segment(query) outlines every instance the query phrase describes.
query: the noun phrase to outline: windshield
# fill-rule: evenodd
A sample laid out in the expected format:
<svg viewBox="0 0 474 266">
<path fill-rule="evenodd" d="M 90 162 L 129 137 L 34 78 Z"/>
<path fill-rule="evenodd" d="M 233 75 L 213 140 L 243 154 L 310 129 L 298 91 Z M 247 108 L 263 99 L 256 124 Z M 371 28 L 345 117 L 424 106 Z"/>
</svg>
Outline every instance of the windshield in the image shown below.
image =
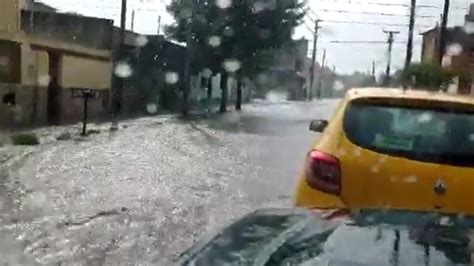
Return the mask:
<svg viewBox="0 0 474 266">
<path fill-rule="evenodd" d="M 0 0 L 0 265 L 173 265 L 181 254 L 204 239 L 211 238 L 245 215 L 261 209 L 289 207 L 297 209 L 346 210 L 351 203 L 370 209 L 401 210 L 464 216 L 474 215 L 474 123 L 474 43 L 474 0 Z M 265 241 L 249 244 L 253 232 L 241 232 L 247 237 L 239 244 L 252 247 L 251 253 L 256 255 Z M 381 97 L 385 102 L 347 101 L 364 97 L 370 99 Z M 412 100 L 408 105 L 397 102 L 403 95 Z M 278 232 L 269 235 L 278 243 L 283 237 Z M 209 266 L 226 265 L 217 261 Z M 320 240 L 311 238 L 310 245 Z M 237 232 L 230 238 L 239 239 Z"/>
<path fill-rule="evenodd" d="M 474 113 L 456 110 L 443 110 L 430 108 L 394 106 L 390 105 L 355 103 L 349 105 L 346 111 L 344 121 L 344 130 L 350 140 L 361 147 L 389 155 L 398 156 L 422 161 L 471 167 L 474 163 Z"/>
</svg>

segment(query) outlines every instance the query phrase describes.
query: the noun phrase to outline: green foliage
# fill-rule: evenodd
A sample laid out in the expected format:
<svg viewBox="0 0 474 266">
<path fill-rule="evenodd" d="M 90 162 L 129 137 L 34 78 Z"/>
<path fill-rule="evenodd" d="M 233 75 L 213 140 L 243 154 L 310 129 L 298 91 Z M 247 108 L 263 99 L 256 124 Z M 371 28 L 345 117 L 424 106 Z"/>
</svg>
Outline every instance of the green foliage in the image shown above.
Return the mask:
<svg viewBox="0 0 474 266">
<path fill-rule="evenodd" d="M 272 62 L 268 51 L 279 48 L 291 42 L 291 36 L 295 27 L 301 23 L 304 15 L 303 3 L 297 0 L 266 1 L 260 0 L 233 0 L 228 8 L 218 7 L 215 0 L 172 0 L 167 10 L 174 16 L 176 23 L 166 28 L 167 35 L 176 40 L 182 42 L 186 42 L 186 32 L 188 26 L 193 38 L 193 46 L 196 50 L 193 54 L 195 62 L 202 62 L 214 72 L 222 71 L 223 61 L 230 58 L 239 60 L 246 72 L 253 72 Z M 220 41 L 219 45 L 209 45 L 209 39 L 216 36 Z M 247 75 L 252 73 L 243 73 Z"/>
<path fill-rule="evenodd" d="M 429 89 L 437 90 L 446 88 L 452 81 L 452 79 L 457 75 L 452 70 L 445 69 L 440 66 L 436 64 L 427 63 L 411 64 L 407 69 L 402 75 L 402 80 L 403 84 L 409 84 L 414 87 L 423 87 Z"/>
<path fill-rule="evenodd" d="M 38 145 L 39 143 L 38 137 L 33 133 L 18 133 L 20 134 L 15 134 L 11 136 L 11 140 L 14 145 Z"/>
</svg>

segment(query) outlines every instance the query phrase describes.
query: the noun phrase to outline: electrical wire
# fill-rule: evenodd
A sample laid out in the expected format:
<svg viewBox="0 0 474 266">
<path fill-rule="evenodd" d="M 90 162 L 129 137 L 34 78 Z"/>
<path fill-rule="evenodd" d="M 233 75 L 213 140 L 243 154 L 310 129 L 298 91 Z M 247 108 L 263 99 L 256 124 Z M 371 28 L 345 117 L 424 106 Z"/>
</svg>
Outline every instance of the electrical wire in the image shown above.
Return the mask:
<svg viewBox="0 0 474 266">
<path fill-rule="evenodd" d="M 315 11 L 310 7 L 308 7 L 308 9 L 312 14 L 318 18 L 319 18 L 319 17 Z"/>
<path fill-rule="evenodd" d="M 386 13 L 380 12 L 360 11 L 341 10 L 327 9 L 320 9 L 320 11 L 324 12 L 343 13 L 352 13 L 357 14 L 372 15 L 383 16 L 402 17 L 409 17 L 409 15 L 407 14 L 402 14 Z M 433 18 L 436 16 L 428 15 L 420 15 L 422 16 L 417 16 L 417 18 Z"/>
<path fill-rule="evenodd" d="M 323 20 L 320 22 L 325 23 L 333 23 L 352 24 L 362 24 L 366 25 L 383 26 L 403 27 L 408 27 L 408 24 L 398 23 L 383 22 L 379 22 L 359 21 L 351 21 L 333 20 Z M 429 25 L 422 25 L 418 24 L 417 26 L 424 27 L 429 27 Z"/>
<path fill-rule="evenodd" d="M 340 4 L 361 5 L 375 5 L 379 6 L 398 7 L 410 7 L 410 4 L 396 3 L 390 3 L 376 2 L 364 1 L 344 0 L 319 0 L 319 2 L 331 3 Z M 437 5 L 431 4 L 421 4 L 416 6 L 418 7 L 416 8 L 437 9 L 442 9 L 442 7 Z M 457 9 L 466 10 L 466 8 L 464 7 L 453 7 L 450 9 Z"/>
<path fill-rule="evenodd" d="M 350 41 L 338 40 L 334 40 L 329 42 L 332 44 L 387 44 L 387 41 Z M 406 42 L 393 42 L 393 44 L 406 44 Z"/>
<path fill-rule="evenodd" d="M 306 22 L 304 22 L 303 25 L 309 30 L 311 34 L 314 34 L 315 33 L 313 29 L 309 26 L 308 26 Z"/>
</svg>

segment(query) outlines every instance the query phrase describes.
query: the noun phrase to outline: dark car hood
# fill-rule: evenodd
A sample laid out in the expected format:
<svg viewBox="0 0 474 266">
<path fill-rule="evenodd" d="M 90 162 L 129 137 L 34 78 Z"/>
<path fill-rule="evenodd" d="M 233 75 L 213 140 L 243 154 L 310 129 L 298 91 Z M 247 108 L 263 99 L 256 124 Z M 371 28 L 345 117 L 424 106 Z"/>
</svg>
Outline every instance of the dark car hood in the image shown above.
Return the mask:
<svg viewBox="0 0 474 266">
<path fill-rule="evenodd" d="M 179 260 L 179 265 L 345 265 L 372 265 L 376 266 L 391 265 L 470 265 L 470 259 L 468 230 L 446 227 L 429 228 L 421 224 L 422 218 L 415 219 L 415 223 L 405 224 L 392 221 L 388 223 L 376 222 L 367 223 L 355 220 L 338 221 L 323 219 L 320 214 L 308 211 L 289 209 L 271 209 L 258 211 L 248 215 L 224 229 L 216 236 L 210 240 L 200 242 L 182 255 Z"/>
</svg>

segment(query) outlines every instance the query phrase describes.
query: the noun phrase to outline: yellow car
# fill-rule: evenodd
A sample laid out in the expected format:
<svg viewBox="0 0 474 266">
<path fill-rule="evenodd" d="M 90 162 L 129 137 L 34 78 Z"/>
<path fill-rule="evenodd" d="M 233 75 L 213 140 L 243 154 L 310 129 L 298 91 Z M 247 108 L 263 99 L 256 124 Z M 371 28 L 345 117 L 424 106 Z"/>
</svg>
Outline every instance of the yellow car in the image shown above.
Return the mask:
<svg viewBox="0 0 474 266">
<path fill-rule="evenodd" d="M 385 209 L 430 212 L 453 214 L 474 215 L 474 98 L 443 93 L 423 91 L 379 88 L 350 89 L 337 108 L 330 122 L 320 120 L 311 122 L 310 129 L 322 133 L 314 143 L 308 153 L 304 168 L 298 182 L 294 200 L 295 206 L 308 208 L 327 209 L 345 208 L 350 210 L 367 209 L 381 210 Z"/>
</svg>

